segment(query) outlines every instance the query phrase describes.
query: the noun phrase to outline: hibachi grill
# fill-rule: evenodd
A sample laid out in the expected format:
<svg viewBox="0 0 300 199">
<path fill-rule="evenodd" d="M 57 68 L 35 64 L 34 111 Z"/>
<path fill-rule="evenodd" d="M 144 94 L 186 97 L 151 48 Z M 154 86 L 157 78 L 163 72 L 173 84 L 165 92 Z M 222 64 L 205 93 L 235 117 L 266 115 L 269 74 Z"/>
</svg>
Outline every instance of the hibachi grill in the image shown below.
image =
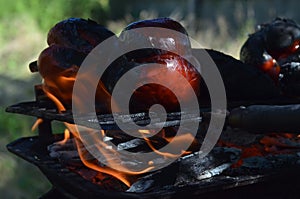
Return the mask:
<svg viewBox="0 0 300 199">
<path fill-rule="evenodd" d="M 155 49 L 140 50 L 126 54 L 115 62 L 115 67 L 121 66 L 126 69 L 116 72 L 116 67 L 107 71 L 99 84 L 95 99 L 96 103 L 97 119 L 92 115 L 84 115 L 77 124 L 93 129 L 101 125 L 100 135 L 103 154 L 111 154 L 104 159 L 109 164 L 122 167 L 127 164 L 139 164 L 142 160 L 132 159 L 121 162 L 112 156 L 122 150 L 137 153 L 146 153 L 152 150 L 162 156 L 154 161 L 163 162 L 168 158 L 177 157 L 175 161 L 165 167 L 151 171 L 156 162 L 148 162 L 149 167 L 139 172 L 125 172 L 112 168 L 101 162 L 88 151 L 76 131 L 71 107 L 72 95 L 72 87 L 79 67 L 88 52 L 100 42 L 114 34 L 93 22 L 81 19 L 70 19 L 59 23 L 49 32 L 48 41 L 49 47 L 41 53 L 38 61 L 29 65 L 32 72 L 39 71 L 44 79 L 44 84 L 35 86 L 36 101 L 24 102 L 8 107 L 7 112 L 22 114 L 37 117 L 38 136 L 19 139 L 7 145 L 8 150 L 39 167 L 52 184 L 54 188 L 40 198 L 154 198 L 164 198 L 201 197 L 205 198 L 226 197 L 290 197 L 297 193 L 300 174 L 300 138 L 298 137 L 300 109 L 299 99 L 283 94 L 273 73 L 269 78 L 269 73 L 213 50 L 206 50 L 216 64 L 224 81 L 228 104 L 227 109 L 215 114 L 210 108 L 209 93 L 203 80 L 195 70 L 191 69 L 189 64 L 176 55 Z M 133 98 L 132 113 L 113 115 L 109 112 L 110 95 L 118 78 L 136 65 L 131 62 L 142 64 L 153 62 L 168 65 L 170 60 L 179 65 L 174 70 L 187 71 L 185 75 L 195 92 L 201 92 L 197 95 L 201 109 L 201 116 L 178 110 L 178 103 L 170 91 L 153 85 L 138 90 Z M 224 114 L 226 110 L 226 122 L 220 139 L 207 156 L 200 158 L 200 148 L 212 115 Z M 116 121 L 127 123 L 129 117 L 141 127 L 139 133 L 147 135 L 152 131 L 142 129 L 152 121 L 159 126 L 163 123 L 163 129 L 155 136 L 138 138 L 128 135 L 119 128 Z M 183 27 L 175 21 L 166 18 L 135 22 L 123 30 L 148 26 L 169 28 L 187 34 Z M 179 148 L 183 142 L 191 142 L 190 147 L 178 155 L 157 150 L 170 142 L 175 142 Z M 174 138 L 178 126 L 182 123 L 199 126 L 196 138 L 188 134 Z M 150 106 L 159 102 L 166 106 L 167 118 L 165 122 L 154 112 L 149 111 Z M 61 121 L 68 127 L 64 134 L 52 134 L 51 121 Z M 108 139 L 117 147 L 113 151 L 107 143 Z M 191 49 L 194 54 L 204 49 Z M 71 29 L 67 31 L 60 31 L 67 27 Z M 271 27 L 279 23 L 272 22 Z M 159 75 L 153 78 L 165 78 Z M 73 35 L 65 35 L 70 31 Z M 185 88 L 179 85 L 178 89 Z M 151 88 L 156 91 L 151 93 Z"/>
</svg>

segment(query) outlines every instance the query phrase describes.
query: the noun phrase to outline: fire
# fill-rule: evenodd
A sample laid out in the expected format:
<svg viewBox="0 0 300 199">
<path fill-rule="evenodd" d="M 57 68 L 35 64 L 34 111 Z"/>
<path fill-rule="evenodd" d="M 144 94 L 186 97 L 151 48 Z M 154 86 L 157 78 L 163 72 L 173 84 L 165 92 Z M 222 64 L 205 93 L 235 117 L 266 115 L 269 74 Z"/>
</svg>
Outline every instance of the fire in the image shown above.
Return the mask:
<svg viewBox="0 0 300 199">
<path fill-rule="evenodd" d="M 62 144 L 66 143 L 69 138 L 74 138 L 81 161 L 87 167 L 93 170 L 113 176 L 129 187 L 133 182 L 134 176 L 146 173 L 155 168 L 154 162 L 150 161 L 146 163 L 146 167 L 138 171 L 133 171 L 122 164 L 122 160 L 118 157 L 119 151 L 105 141 L 106 134 L 105 130 L 97 131 L 93 129 L 84 128 L 87 133 L 95 144 L 92 146 L 86 146 L 88 145 L 81 136 L 75 124 L 64 123 L 66 127 L 64 139 L 58 143 Z M 45 94 L 56 106 L 59 113 L 65 112 L 72 104 L 73 101 L 77 104 L 85 104 L 84 99 L 79 99 L 73 98 L 73 89 L 79 67 L 76 64 L 60 67 L 59 60 L 51 59 L 55 50 L 61 50 L 56 46 L 45 51 L 39 58 L 39 69 L 43 79 L 43 90 Z M 198 92 L 199 77 L 194 68 L 185 61 L 173 55 L 169 55 L 154 57 L 157 62 L 165 65 L 167 67 L 157 68 L 146 72 L 145 78 L 151 79 L 155 82 L 164 79 L 167 72 L 171 75 L 168 79 L 171 85 L 175 85 L 179 95 L 188 100 L 191 93 L 188 92 L 187 86 L 191 86 Z M 104 113 L 110 113 L 110 107 L 117 107 L 112 110 L 119 110 L 111 95 L 107 90 L 102 81 L 100 81 L 97 86 L 95 98 L 95 103 L 100 105 L 106 110 L 97 110 L 97 112 Z M 174 154 L 167 152 L 163 152 L 156 148 L 153 139 L 147 137 L 154 132 L 141 129 L 139 132 L 151 150 L 165 159 L 170 158 L 174 159 L 191 153 L 191 151 L 181 151 L 175 150 L 178 154 Z M 176 132 L 171 136 L 166 136 L 164 129 L 158 134 L 165 144 L 172 142 L 172 146 L 177 149 L 182 146 L 186 146 L 186 143 L 192 143 L 196 145 L 194 137 L 188 133 L 176 137 Z M 157 95 L 159 99 L 159 103 L 163 105 L 166 109 L 171 103 L 171 107 L 178 103 L 176 97 L 170 92 L 163 89 L 158 89 Z M 84 80 L 86 86 L 79 88 L 83 95 L 88 92 L 87 88 L 91 85 L 95 84 L 94 80 L 85 74 L 81 74 L 80 78 Z M 101 161 L 96 158 L 92 161 L 84 155 L 89 152 L 89 147 L 94 147 L 94 148 L 105 160 Z M 177 84 L 175 71 L 180 73 L 188 80 L 191 85 L 187 85 Z M 147 89 L 139 93 L 141 96 L 141 103 L 148 103 L 149 99 L 145 99 L 145 93 L 149 93 Z M 38 120 L 33 127 L 35 129 L 42 120 Z M 98 165 L 103 162 L 106 164 Z"/>
<path fill-rule="evenodd" d="M 150 130 L 139 130 L 139 131 L 143 136 L 143 137 L 147 144 L 151 149 L 152 150 L 159 155 L 160 155 L 166 158 L 177 158 L 183 155 L 187 155 L 191 153 L 191 151 L 188 151 L 182 150 L 180 154 L 174 154 L 166 152 L 162 152 L 156 149 L 153 145 L 150 139 L 144 136 L 144 134 L 151 134 Z M 186 142 L 191 143 L 193 142 L 195 138 L 190 134 L 189 133 L 171 138 L 166 137 L 164 129 L 162 131 L 162 138 L 168 142 L 168 143 L 173 142 L 173 143 L 176 147 L 180 147 L 180 144 L 184 144 Z"/>
<path fill-rule="evenodd" d="M 68 139 L 74 137 L 80 159 L 85 166 L 102 174 L 110 175 L 117 179 L 125 185 L 129 187 L 137 179 L 137 175 L 141 175 L 154 169 L 155 165 L 152 160 L 147 163 L 148 167 L 139 171 L 132 171 L 122 164 L 122 160 L 118 157 L 119 152 L 114 148 L 105 142 L 106 132 L 105 130 L 97 131 L 93 129 L 85 128 L 85 129 L 95 142 L 93 146 L 103 157 L 105 164 L 103 164 L 95 158 L 92 160 L 87 158 L 88 150 L 77 128 L 74 124 L 65 123 L 66 128 L 65 132 L 65 136 L 63 140 L 58 143 L 65 144 Z M 254 156 L 264 156 L 268 154 L 276 154 L 284 152 L 285 153 L 293 150 L 296 148 L 300 148 L 300 144 L 294 146 L 286 142 L 287 139 L 299 142 L 299 137 L 294 134 L 283 134 L 269 134 L 261 138 L 258 143 L 253 144 L 249 146 L 239 146 L 232 143 L 227 143 L 221 140 L 219 141 L 218 145 L 230 147 L 240 148 L 242 151 L 241 157 L 239 161 L 232 166 L 237 168 L 243 164 L 243 159 Z M 176 135 L 176 129 L 172 132 L 167 133 L 165 129 L 162 129 L 156 136 L 163 140 L 165 144 L 172 143 L 174 147 L 179 148 L 186 143 L 192 143 L 190 149 L 186 150 L 183 150 L 177 154 L 161 151 L 155 144 L 155 140 L 148 137 L 154 134 L 151 130 L 141 129 L 139 131 L 146 143 L 151 150 L 165 159 L 170 158 L 177 158 L 189 154 L 194 151 L 193 147 L 199 146 L 193 135 L 186 133 L 182 135 Z M 47 84 L 44 83 L 43 90 L 48 97 L 50 99 L 54 102 L 59 112 L 67 111 L 64 105 L 56 95 L 57 93 L 53 89 L 54 83 L 47 81 Z M 75 77 L 62 76 L 57 79 L 62 85 L 64 81 L 66 85 L 74 85 Z M 110 95 L 105 90 L 103 84 L 99 83 L 98 88 L 105 93 L 98 96 L 106 96 Z M 42 121 L 42 119 L 38 119 L 32 128 L 35 129 Z"/>
<path fill-rule="evenodd" d="M 71 137 L 70 132 L 68 129 L 65 129 L 64 134 L 64 139 L 58 142 L 58 143 L 62 145 L 66 144 L 66 143 L 70 138 Z"/>
<path fill-rule="evenodd" d="M 148 166 L 150 167 L 146 169 L 139 172 L 132 172 L 128 171 L 127 173 L 123 173 L 116 171 L 119 170 L 123 170 L 127 168 L 119 168 L 123 166 L 121 166 L 118 161 L 116 161 L 111 158 L 116 151 L 112 151 L 112 150 L 108 145 L 96 138 L 99 144 L 99 145 L 96 146 L 100 153 L 104 155 L 109 163 L 110 167 L 105 167 L 97 165 L 97 162 L 92 162 L 86 159 L 84 155 L 84 151 L 86 151 L 86 149 L 84 150 L 83 144 L 79 134 L 75 125 L 74 124 L 64 123 L 65 124 L 67 128 L 65 131 L 65 139 L 59 142 L 62 144 L 66 143 L 67 140 L 70 139 L 70 131 L 74 137 L 75 137 L 77 149 L 81 160 L 85 166 L 99 172 L 111 175 L 118 179 L 126 185 L 129 186 L 133 183 L 130 179 L 130 175 L 136 175 L 144 173 L 149 171 L 153 169 L 153 166 Z M 59 102 L 54 96 L 50 94 L 49 96 L 54 97 L 50 99 L 55 99 L 54 102 Z M 104 131 L 102 131 L 98 133 L 102 134 L 100 135 L 105 135 Z M 94 136 L 96 134 L 92 132 L 94 130 L 90 129 L 89 129 Z M 59 106 L 62 103 L 58 103 Z M 111 168 L 116 168 L 116 170 L 115 170 Z"/>
<path fill-rule="evenodd" d="M 76 138 L 76 143 L 78 151 L 80 158 L 84 164 L 86 166 L 94 170 L 99 172 L 104 173 L 111 175 L 115 177 L 121 181 L 126 185 L 129 187 L 131 184 L 131 183 L 125 174 L 119 173 L 109 167 L 101 167 L 92 162 L 89 161 L 85 159 L 84 154 L 82 150 L 80 150 L 82 143 L 77 139 Z"/>
<path fill-rule="evenodd" d="M 64 144 L 70 137 L 70 131 L 75 138 L 78 151 L 80 158 L 85 166 L 99 172 L 105 173 L 111 175 L 115 177 L 124 183 L 125 185 L 130 186 L 131 183 L 127 178 L 125 174 L 121 174 L 118 172 L 108 167 L 101 167 L 92 162 L 88 161 L 85 157 L 84 158 L 83 151 L 79 149 L 82 148 L 82 143 L 76 127 L 74 124 L 64 123 L 67 128 L 65 131 L 65 136 L 64 140 L 60 141 L 61 144 Z M 44 84 L 43 89 L 45 93 L 55 104 L 58 110 L 58 112 L 62 112 L 66 110 L 64 106 L 60 100 L 54 95 L 49 91 L 49 86 Z M 60 80 L 65 81 L 65 82 L 74 84 L 75 78 L 71 77 L 67 78 L 62 76 Z M 39 122 L 36 122 L 35 126 L 37 126 Z M 104 136 L 104 132 L 100 132 L 103 134 Z"/>
<path fill-rule="evenodd" d="M 74 84 L 76 80 L 76 76 L 79 69 L 79 66 L 72 65 L 68 69 L 56 71 L 57 70 L 49 71 L 43 78 L 43 89 L 46 95 L 54 102 L 57 107 L 59 111 L 63 112 L 72 105 L 72 101 L 81 101 L 85 99 L 73 99 L 72 96 Z M 118 110 L 116 103 L 111 98 L 111 96 L 105 87 L 101 80 L 98 84 L 95 99 L 96 104 L 100 104 L 103 110 L 98 110 L 102 113 L 106 113 L 110 111 L 110 106 L 114 106 L 116 108 L 113 110 Z M 81 74 L 86 86 L 79 89 L 84 94 L 88 92 L 87 89 L 89 86 L 94 84 L 93 79 L 92 79 L 86 75 Z"/>
<path fill-rule="evenodd" d="M 43 89 L 48 98 L 54 102 L 57 108 L 59 113 L 60 113 L 66 110 L 64 106 L 53 94 L 48 91 L 47 87 L 43 87 Z"/>
<path fill-rule="evenodd" d="M 99 153 L 105 157 L 105 162 L 107 162 L 107 165 L 101 165 L 97 159 L 91 160 L 87 159 L 85 154 L 89 153 L 84 144 L 84 140 L 83 140 L 78 132 L 76 125 L 67 123 L 64 123 L 67 128 L 65 131 L 65 136 L 63 140 L 58 143 L 65 144 L 67 140 L 71 138 L 71 133 L 74 138 L 77 148 L 78 153 L 81 160 L 84 165 L 89 168 L 96 171 L 113 176 L 117 179 L 124 183 L 128 187 L 133 183 L 136 178 L 135 176 L 151 171 L 155 168 L 154 163 L 151 161 L 148 162 L 148 167 L 142 170 L 138 171 L 132 171 L 121 164 L 121 160 L 114 157 L 118 157 L 118 151 L 111 146 L 104 142 L 104 138 L 106 134 L 104 130 L 98 131 L 84 127 L 88 134 L 92 137 L 96 144 L 91 147 L 95 147 Z M 48 97 L 50 99 L 54 102 L 57 108 L 60 113 L 66 110 L 65 106 L 57 96 L 53 93 L 53 89 L 55 85 L 50 82 L 50 88 L 49 85 L 49 81 L 47 81 L 48 84 L 43 84 L 43 90 Z M 161 133 L 166 142 L 174 142 L 178 146 L 180 146 L 180 143 L 188 142 L 190 143 L 194 141 L 194 137 L 188 133 L 184 135 L 173 137 L 167 137 L 163 129 Z M 161 152 L 153 146 L 151 139 L 144 136 L 144 138 L 149 147 L 156 153 L 160 155 L 165 158 L 174 158 L 191 153 L 190 151 L 183 151 L 179 154 L 173 154 L 165 152 Z M 69 85 L 74 84 L 75 78 L 73 77 L 64 77 L 66 76 L 55 79 L 59 81 L 66 82 L 65 85 Z M 142 135 L 148 135 L 152 133 L 151 131 L 142 129 L 138 132 Z M 36 128 L 37 126 L 43 120 L 38 120 L 33 128 Z M 120 170 L 125 171 L 127 172 L 120 172 Z"/>
<path fill-rule="evenodd" d="M 38 125 L 39 125 L 44 121 L 40 118 L 36 120 L 36 121 L 33 125 L 31 129 L 33 131 L 37 129 Z"/>
</svg>

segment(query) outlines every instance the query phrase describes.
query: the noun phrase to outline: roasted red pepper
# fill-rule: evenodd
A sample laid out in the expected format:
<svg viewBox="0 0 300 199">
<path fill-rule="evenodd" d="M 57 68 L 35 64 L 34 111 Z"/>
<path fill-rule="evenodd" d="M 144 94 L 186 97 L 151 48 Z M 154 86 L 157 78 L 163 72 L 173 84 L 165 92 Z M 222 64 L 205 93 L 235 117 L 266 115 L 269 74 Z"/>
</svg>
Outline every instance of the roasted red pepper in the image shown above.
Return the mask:
<svg viewBox="0 0 300 199">
<path fill-rule="evenodd" d="M 285 59 L 291 55 L 299 53 L 300 33 L 300 27 L 296 23 L 296 22 L 290 19 L 277 18 L 270 23 L 260 25 L 258 31 L 250 35 L 248 39 L 242 47 L 240 54 L 240 59 L 244 62 L 251 65 L 255 66 L 259 68 L 270 76 L 275 82 L 278 82 L 280 74 L 281 68 Z"/>
<path fill-rule="evenodd" d="M 180 56 L 185 55 L 191 52 L 191 47 L 189 39 L 183 39 L 177 36 L 182 34 L 187 35 L 186 30 L 182 27 L 180 23 L 168 18 L 158 18 L 158 19 L 138 21 L 128 25 L 121 34 L 120 37 L 121 42 L 125 42 L 125 45 L 130 45 L 130 42 L 149 42 L 153 48 L 137 50 L 130 53 L 126 54 L 127 59 L 137 64 L 143 64 L 150 63 L 161 64 L 156 67 L 149 67 L 145 66 L 140 74 L 138 75 L 142 82 L 145 80 L 152 82 L 166 82 L 176 86 L 174 88 L 181 98 L 188 102 L 191 99 L 187 91 L 187 87 L 192 87 L 197 97 L 199 95 L 200 75 L 197 70 L 197 69 Z M 131 100 L 131 109 L 136 112 L 148 110 L 153 104 L 162 104 L 167 111 L 180 110 L 178 99 L 173 90 L 169 89 L 163 85 L 153 83 L 142 86 L 133 93 Z M 145 27 L 153 27 L 166 28 L 174 31 L 174 34 L 170 35 L 160 31 L 153 31 L 151 34 L 151 38 L 142 33 L 139 35 L 130 35 L 125 31 Z M 180 73 L 189 83 L 189 85 L 178 84 L 178 78 L 176 78 L 176 73 Z M 177 50 L 180 55 L 175 54 L 160 48 L 162 46 L 167 46 L 170 51 Z M 125 64 L 121 67 L 127 67 Z"/>
<path fill-rule="evenodd" d="M 56 44 L 66 47 L 72 48 L 76 50 L 81 52 L 88 53 L 101 42 L 110 37 L 115 35 L 115 34 L 103 26 L 89 19 L 87 20 L 79 18 L 69 18 L 58 23 L 48 31 L 47 45 Z"/>
</svg>

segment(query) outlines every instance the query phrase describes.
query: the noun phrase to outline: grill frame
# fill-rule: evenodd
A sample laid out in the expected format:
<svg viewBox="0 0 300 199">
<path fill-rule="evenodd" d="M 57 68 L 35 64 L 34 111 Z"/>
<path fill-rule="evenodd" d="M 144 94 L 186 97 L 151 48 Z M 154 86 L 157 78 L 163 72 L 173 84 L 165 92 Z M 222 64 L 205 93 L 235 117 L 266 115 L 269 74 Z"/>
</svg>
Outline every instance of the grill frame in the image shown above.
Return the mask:
<svg viewBox="0 0 300 199">
<path fill-rule="evenodd" d="M 38 86 L 36 86 L 36 101 L 24 102 L 10 106 L 6 110 L 7 112 L 20 114 L 42 118 L 43 122 L 38 125 L 38 136 L 21 138 L 7 145 L 7 149 L 18 156 L 35 165 L 40 169 L 53 185 L 53 189 L 42 198 L 47 198 L 47 195 L 54 194 L 61 194 L 67 198 L 93 198 L 97 197 L 114 198 L 157 198 L 181 198 L 183 195 L 192 198 L 201 196 L 203 198 L 228 197 L 236 197 L 242 195 L 246 198 L 257 197 L 257 193 L 266 194 L 275 198 L 287 189 L 291 194 L 290 187 L 296 190 L 300 188 L 300 166 L 289 168 L 281 172 L 275 171 L 261 175 L 246 175 L 238 177 L 221 176 L 215 176 L 210 179 L 197 184 L 183 187 L 175 187 L 153 192 L 139 193 L 117 192 L 115 191 L 101 190 L 98 185 L 94 184 L 68 169 L 58 161 L 50 157 L 47 150 L 47 146 L 63 138 L 63 134 L 52 134 L 51 122 L 54 120 L 62 122 L 74 123 L 71 111 L 69 110 L 59 114 L 54 105 L 44 97 Z M 201 117 L 195 118 L 194 114 L 186 113 L 171 113 L 167 115 L 166 126 L 177 126 L 183 117 L 183 122 L 190 122 L 194 124 L 205 121 L 210 117 L 209 109 L 204 109 L 201 109 Z M 98 121 L 93 118 L 86 117 L 82 119 L 82 125 L 95 128 L 99 121 L 103 129 L 119 129 L 114 122 L 112 115 L 107 114 L 98 116 Z M 275 99 L 271 101 L 255 102 L 237 102 L 229 104 L 229 109 L 240 105 L 263 104 L 284 104 L 299 103 L 298 100 Z M 130 117 L 142 124 L 149 124 L 149 118 L 147 114 L 143 113 L 130 115 Z M 286 183 L 286 186 L 281 187 L 281 181 Z M 248 194 L 254 190 L 256 194 Z M 274 190 L 275 186 L 279 189 Z"/>
<path fill-rule="evenodd" d="M 11 152 L 31 163 L 38 167 L 49 180 L 52 183 L 53 187 L 49 194 L 61 194 L 66 198 L 91 198 L 102 197 L 106 198 L 135 199 L 142 198 L 147 199 L 154 198 L 159 198 L 163 199 L 170 198 L 180 198 L 183 196 L 193 198 L 197 198 L 201 196 L 201 198 L 230 197 L 257 198 L 270 197 L 279 198 L 294 197 L 300 187 L 300 166 L 292 168 L 288 168 L 277 173 L 262 175 L 243 176 L 234 178 L 230 178 L 225 176 L 215 176 L 205 182 L 184 187 L 175 187 L 158 191 L 142 193 L 133 193 L 113 191 L 103 190 L 97 185 L 83 178 L 78 174 L 71 171 L 54 159 L 49 156 L 44 142 L 39 139 L 39 136 L 31 137 L 21 138 L 7 145 L 7 149 Z M 51 143 L 63 139 L 63 134 L 56 134 L 51 137 Z M 41 198 L 48 198 L 46 193 L 45 197 L 42 196 Z"/>
</svg>

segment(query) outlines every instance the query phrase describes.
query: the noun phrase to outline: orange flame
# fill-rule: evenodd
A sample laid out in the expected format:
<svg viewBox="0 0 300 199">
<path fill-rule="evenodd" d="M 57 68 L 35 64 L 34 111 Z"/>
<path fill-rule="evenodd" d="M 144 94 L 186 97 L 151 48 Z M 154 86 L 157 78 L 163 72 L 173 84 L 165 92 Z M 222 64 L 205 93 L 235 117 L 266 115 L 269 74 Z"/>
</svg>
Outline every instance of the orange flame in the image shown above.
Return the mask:
<svg viewBox="0 0 300 199">
<path fill-rule="evenodd" d="M 148 172 L 154 169 L 155 167 L 153 162 L 149 160 L 147 168 L 139 171 L 135 171 L 131 170 L 122 164 L 122 161 L 117 150 L 104 141 L 105 133 L 103 130 L 99 131 L 89 128 L 83 127 L 91 137 L 93 142 L 96 143 L 92 146 L 88 146 L 100 153 L 101 157 L 105 163 L 105 166 L 99 165 L 100 161 L 95 158 L 91 160 L 85 156 L 89 152 L 85 144 L 85 139 L 82 138 L 76 125 L 67 123 L 65 122 L 66 129 L 64 139 L 59 143 L 65 144 L 70 137 L 70 133 L 75 137 L 75 141 L 80 159 L 85 166 L 99 172 L 114 176 L 117 179 L 124 183 L 125 185 L 130 186 L 136 178 L 134 176 Z M 66 111 L 65 104 L 71 104 L 70 100 L 79 100 L 77 99 L 72 99 L 72 91 L 74 83 L 77 78 L 72 71 L 67 70 L 62 72 L 56 76 L 44 77 L 43 90 L 49 99 L 53 101 L 57 108 L 59 113 Z M 146 135 L 151 135 L 152 131 L 142 129 L 138 132 L 143 135 L 146 142 L 154 152 L 166 158 L 177 158 L 192 152 L 186 151 L 182 151 L 178 154 L 174 154 L 157 150 L 153 145 L 150 139 L 147 138 Z M 111 105 L 117 107 L 101 81 L 97 86 L 96 101 L 106 106 Z M 188 133 L 184 135 L 172 137 L 166 137 L 163 129 L 160 136 L 168 142 L 172 142 L 175 148 L 181 144 L 187 142 L 192 143 L 194 139 L 192 135 Z M 42 121 L 38 120 L 34 126 L 34 128 Z M 86 92 L 86 88 L 82 88 L 82 92 Z M 86 81 L 91 81 L 87 76 Z M 89 82 L 92 84 L 95 82 Z"/>
<path fill-rule="evenodd" d="M 128 179 L 126 175 L 118 172 L 108 167 L 101 167 L 97 165 L 94 163 L 90 162 L 84 157 L 83 152 L 84 151 L 80 150 L 80 146 L 82 143 L 78 140 L 76 138 L 76 143 L 78 151 L 80 158 L 85 166 L 86 166 L 94 170 L 99 172 L 104 173 L 111 175 L 115 177 L 121 181 L 126 185 L 129 187 L 131 184 L 130 180 Z"/>
<path fill-rule="evenodd" d="M 39 125 L 43 122 L 43 119 L 39 118 L 38 118 L 33 125 L 31 129 L 32 131 L 36 130 Z"/>
<path fill-rule="evenodd" d="M 177 158 L 183 155 L 186 155 L 191 153 L 192 152 L 182 150 L 180 154 L 174 154 L 166 152 L 162 152 L 156 149 L 153 145 L 150 139 L 144 136 L 144 134 L 150 134 L 152 133 L 148 130 L 139 130 L 139 132 L 143 135 L 143 139 L 145 140 L 147 144 L 151 149 L 152 150 L 156 153 L 166 158 Z M 162 133 L 163 135 L 163 137 L 166 141 L 176 143 L 175 145 L 178 146 L 180 142 L 181 143 L 187 142 L 192 143 L 194 139 L 194 137 L 190 134 L 186 134 L 174 137 L 175 138 L 168 138 L 164 136 L 164 129 Z"/>
<path fill-rule="evenodd" d="M 64 139 L 58 142 L 58 144 L 65 145 L 63 144 L 67 144 L 66 143 L 70 138 L 70 131 L 67 129 L 65 129 L 64 134 Z"/>
<path fill-rule="evenodd" d="M 48 91 L 46 87 L 43 86 L 43 90 L 49 99 L 53 101 L 55 104 L 57 108 L 59 113 L 60 113 L 66 110 L 63 104 L 52 94 Z"/>
<path fill-rule="evenodd" d="M 112 158 L 117 152 L 108 145 L 102 141 L 98 137 L 94 137 L 95 140 L 97 140 L 97 145 L 94 145 L 97 149 L 106 159 L 110 167 L 105 167 L 97 165 L 96 163 L 88 160 L 85 157 L 82 149 L 83 141 L 81 138 L 76 125 L 63 122 L 67 128 L 65 131 L 65 139 L 59 142 L 63 145 L 70 137 L 70 131 L 74 135 L 76 142 L 77 148 L 80 158 L 84 165 L 96 171 L 111 175 L 118 179 L 126 185 L 129 186 L 133 183 L 131 175 L 136 175 L 145 173 L 153 169 L 155 167 L 151 165 L 147 168 L 143 170 L 139 171 L 131 171 L 127 169 L 120 164 L 120 160 L 115 160 Z M 48 98 L 54 102 L 57 108 L 59 113 L 60 113 L 66 110 L 63 104 L 55 95 L 51 93 L 50 89 L 49 84 L 43 84 L 43 90 Z M 74 77 L 62 77 L 58 80 L 63 81 L 74 81 Z M 34 125 L 33 129 L 37 127 L 42 121 L 41 119 L 38 119 Z M 96 136 L 92 129 L 84 128 L 91 132 L 90 134 Z M 104 137 L 105 136 L 105 132 L 103 130 L 99 133 Z M 122 170 L 122 171 L 126 170 L 126 172 L 120 172 L 117 170 Z M 50 86 L 53 88 L 53 85 Z"/>
</svg>

